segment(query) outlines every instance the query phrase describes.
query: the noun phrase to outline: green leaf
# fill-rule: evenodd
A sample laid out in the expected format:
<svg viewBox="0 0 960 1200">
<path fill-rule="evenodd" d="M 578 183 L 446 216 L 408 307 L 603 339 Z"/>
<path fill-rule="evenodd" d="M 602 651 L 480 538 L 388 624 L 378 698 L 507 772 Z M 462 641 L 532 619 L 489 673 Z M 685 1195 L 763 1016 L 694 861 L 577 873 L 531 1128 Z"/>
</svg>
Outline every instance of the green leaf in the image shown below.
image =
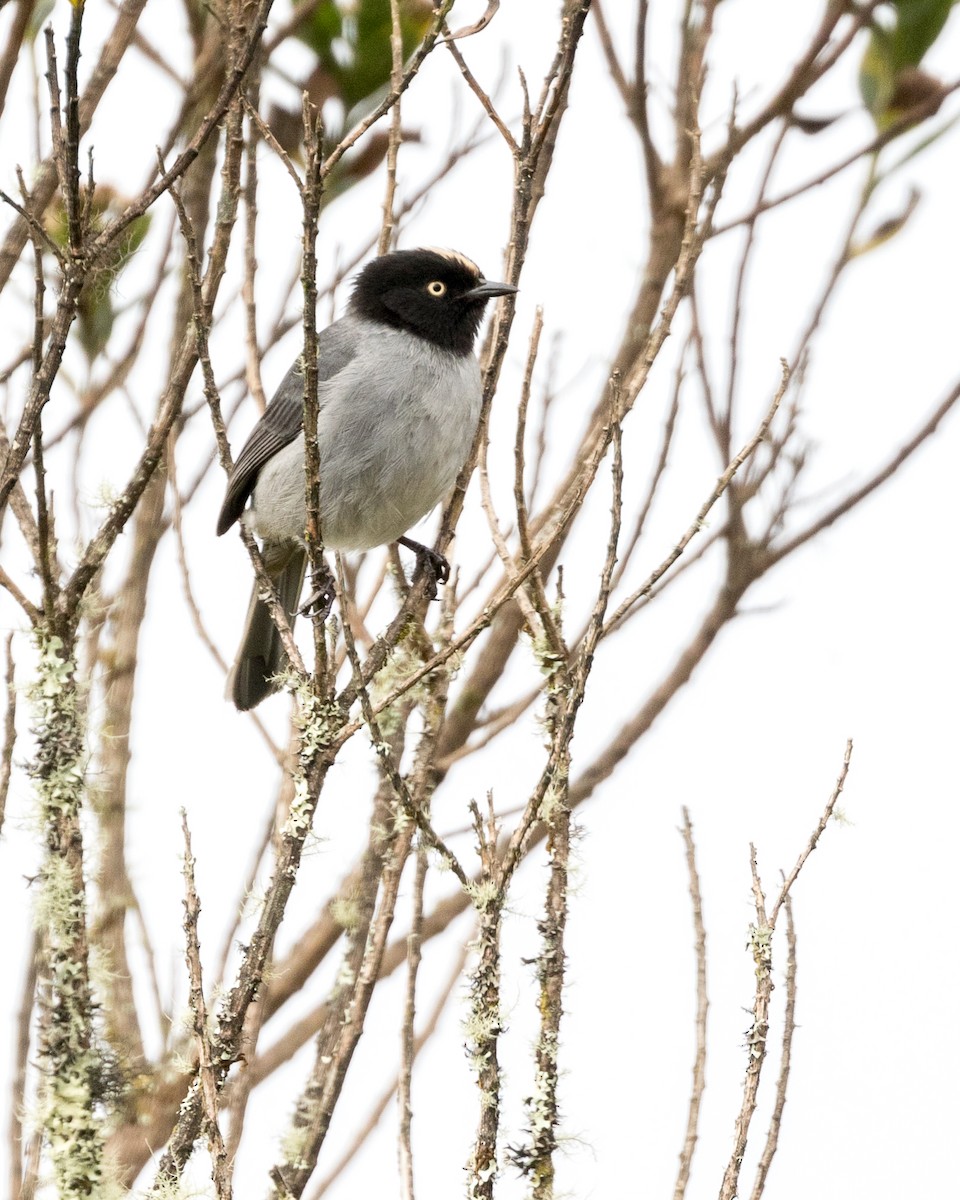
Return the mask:
<svg viewBox="0 0 960 1200">
<path fill-rule="evenodd" d="M 80 343 L 91 362 L 104 350 L 112 333 L 116 312 L 114 301 L 115 284 L 119 276 L 142 243 L 150 227 L 152 216 L 146 212 L 130 223 L 118 241 L 111 245 L 91 270 L 82 288 L 78 302 L 78 334 Z M 99 185 L 94 192 L 90 215 L 92 231 L 98 231 L 127 208 L 127 200 L 108 185 Z M 59 198 L 47 210 L 44 226 L 51 239 L 63 249 L 68 245 L 67 221 L 65 208 Z"/>
<path fill-rule="evenodd" d="M 878 27 L 874 27 L 860 67 L 859 82 L 860 91 L 866 108 L 876 117 L 885 110 L 893 93 L 895 76 L 888 32 Z"/>
<path fill-rule="evenodd" d="M 334 80 L 336 93 L 348 112 L 389 84 L 392 66 L 391 34 L 392 30 L 390 0 L 362 0 L 349 6 L 336 4 L 335 0 L 323 0 L 297 30 L 297 37 L 315 52 L 319 67 Z M 432 19 L 433 7 L 429 0 L 401 0 L 400 22 L 403 60 L 407 59 L 426 32 Z"/>
<path fill-rule="evenodd" d="M 46 23 L 55 5 L 55 0 L 40 0 L 33 10 L 28 23 L 25 37 L 28 42 L 34 41 Z"/>
<path fill-rule="evenodd" d="M 945 25 L 955 0 L 893 0 L 896 13 L 896 21 L 890 33 L 890 52 L 894 72 L 909 66 L 918 66 L 926 53 L 934 43 Z"/>
<path fill-rule="evenodd" d="M 313 50 L 323 65 L 327 66 L 334 61 L 333 42 L 342 35 L 343 18 L 339 6 L 332 0 L 325 0 L 314 8 L 298 27 L 296 31 L 297 38 Z"/>
<path fill-rule="evenodd" d="M 77 325 L 79 340 L 91 364 L 102 353 L 109 341 L 113 328 L 116 314 L 109 288 L 100 287 L 99 281 L 92 286 L 85 286 L 81 292 L 78 305 Z"/>
<path fill-rule="evenodd" d="M 880 129 L 884 129 L 914 108 L 926 104 L 925 115 L 933 115 L 930 107 L 940 83 L 920 69 L 920 63 L 942 31 L 956 0 L 893 0 L 894 19 L 892 23 L 874 22 L 860 69 L 859 84 L 864 103 Z"/>
<path fill-rule="evenodd" d="M 886 219 L 878 225 L 861 241 L 851 246 L 847 256 L 849 260 L 867 253 L 891 240 L 905 227 L 921 199 L 919 191 L 912 188 L 900 212 Z"/>
</svg>

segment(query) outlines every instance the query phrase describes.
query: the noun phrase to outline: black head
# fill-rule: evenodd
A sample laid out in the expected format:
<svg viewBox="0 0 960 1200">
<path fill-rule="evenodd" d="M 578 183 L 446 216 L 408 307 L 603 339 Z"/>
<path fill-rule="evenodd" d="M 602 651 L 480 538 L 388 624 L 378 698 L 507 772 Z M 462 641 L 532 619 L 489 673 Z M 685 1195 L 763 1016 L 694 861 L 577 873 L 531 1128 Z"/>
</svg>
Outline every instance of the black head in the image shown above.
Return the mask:
<svg viewBox="0 0 960 1200">
<path fill-rule="evenodd" d="M 351 299 L 351 309 L 362 316 L 411 332 L 439 346 L 465 356 L 472 350 L 487 301 L 491 298 L 516 291 L 513 285 L 484 280 L 477 266 L 464 256 L 450 250 L 418 249 L 389 253 L 370 262 L 357 277 Z"/>
</svg>

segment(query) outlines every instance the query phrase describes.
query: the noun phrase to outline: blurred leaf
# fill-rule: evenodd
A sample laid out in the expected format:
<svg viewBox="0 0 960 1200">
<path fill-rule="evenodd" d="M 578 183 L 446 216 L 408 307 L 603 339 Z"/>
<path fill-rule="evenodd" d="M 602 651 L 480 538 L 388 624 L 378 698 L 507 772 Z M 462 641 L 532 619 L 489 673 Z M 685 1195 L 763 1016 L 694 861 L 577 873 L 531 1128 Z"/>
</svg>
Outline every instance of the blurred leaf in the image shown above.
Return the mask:
<svg viewBox="0 0 960 1200">
<path fill-rule="evenodd" d="M 500 0 L 488 0 L 487 8 L 481 18 L 472 25 L 459 29 L 451 34 L 450 41 L 468 37 L 482 31 L 489 23 L 499 10 Z"/>
<path fill-rule="evenodd" d="M 943 28 L 954 4 L 954 0 L 895 0 L 896 22 L 891 32 L 890 47 L 894 71 L 910 66 L 916 67 L 936 40 Z"/>
<path fill-rule="evenodd" d="M 358 148 L 342 157 L 331 172 L 326 182 L 321 206 L 326 206 L 370 174 L 382 163 L 388 150 L 389 136 L 386 132 L 373 131 L 363 139 Z M 422 141 L 418 132 L 403 130 L 401 135 L 404 145 Z"/>
<path fill-rule="evenodd" d="M 50 15 L 54 8 L 55 0 L 41 0 L 33 9 L 27 28 L 25 36 L 28 42 L 34 41 Z"/>
<path fill-rule="evenodd" d="M 875 26 L 861 64 L 859 78 L 860 92 L 866 107 L 875 117 L 884 111 L 893 92 L 894 76 L 887 32 Z"/>
<path fill-rule="evenodd" d="M 795 112 L 790 115 L 790 122 L 801 132 L 807 135 L 812 136 L 825 130 L 830 127 L 845 114 L 839 113 L 823 117 L 806 117 Z"/>
<path fill-rule="evenodd" d="M 89 361 L 93 362 L 102 352 L 108 343 L 114 326 L 115 311 L 109 289 L 103 289 L 95 282 L 92 286 L 85 286 L 81 292 L 78 304 L 77 326 L 79 339 Z"/>
<path fill-rule="evenodd" d="M 306 44 L 323 64 L 328 64 L 333 61 L 333 42 L 342 35 L 343 18 L 339 6 L 332 0 L 325 1 L 315 6 L 297 28 L 296 33 L 297 38 Z"/>
<path fill-rule="evenodd" d="M 328 100 L 338 99 L 343 107 L 336 124 L 327 123 L 326 144 L 334 144 L 373 108 L 389 87 L 392 70 L 392 24 L 390 0 L 322 0 L 306 12 L 295 36 L 313 51 L 317 62 L 301 86 L 314 106 L 321 109 Z M 380 165 L 386 152 L 386 139 L 371 133 L 356 152 L 341 159 L 325 186 L 324 205 L 336 198 Z M 405 63 L 426 33 L 436 12 L 431 0 L 399 0 L 403 58 Z M 266 116 L 273 134 L 286 152 L 299 161 L 303 135 L 302 114 L 299 103 L 296 108 L 273 105 Z M 416 130 L 403 132 L 403 141 L 420 140 Z M 307 0 L 297 0 L 306 7 Z"/>
<path fill-rule="evenodd" d="M 121 240 L 112 245 L 90 273 L 81 291 L 78 304 L 78 337 L 91 362 L 105 349 L 111 335 L 116 314 L 114 299 L 116 280 L 142 243 L 150 227 L 151 216 L 146 212 L 134 220 L 125 230 Z M 89 215 L 93 231 L 99 230 L 126 209 L 128 201 L 108 185 L 100 185 L 95 190 Z M 46 232 L 59 247 L 66 248 L 68 243 L 67 219 L 64 207 L 58 197 L 48 209 L 45 219 Z"/>
<path fill-rule="evenodd" d="M 339 4 L 332 0 L 322 0 L 297 29 L 297 37 L 313 50 L 318 60 L 317 68 L 335 82 L 335 93 L 349 111 L 389 83 L 392 65 L 390 0 L 357 0 L 352 4 Z M 428 29 L 434 10 L 430 0 L 400 0 L 400 19 L 404 62 L 409 57 Z"/>
<path fill-rule="evenodd" d="M 922 110 L 924 117 L 932 115 L 940 105 L 930 107 L 938 92 L 942 92 L 942 84 L 931 75 L 919 69 L 920 62 L 942 31 L 956 0 L 893 0 L 894 22 L 886 24 L 874 23 L 868 45 L 861 64 L 859 82 L 862 99 L 881 130 L 888 127 L 914 109 Z"/>
<path fill-rule="evenodd" d="M 862 255 L 882 245 L 890 240 L 904 228 L 918 204 L 920 199 L 920 192 L 915 189 L 911 189 L 904 207 L 900 213 L 881 222 L 863 241 L 851 246 L 848 255 L 848 260 Z"/>
</svg>

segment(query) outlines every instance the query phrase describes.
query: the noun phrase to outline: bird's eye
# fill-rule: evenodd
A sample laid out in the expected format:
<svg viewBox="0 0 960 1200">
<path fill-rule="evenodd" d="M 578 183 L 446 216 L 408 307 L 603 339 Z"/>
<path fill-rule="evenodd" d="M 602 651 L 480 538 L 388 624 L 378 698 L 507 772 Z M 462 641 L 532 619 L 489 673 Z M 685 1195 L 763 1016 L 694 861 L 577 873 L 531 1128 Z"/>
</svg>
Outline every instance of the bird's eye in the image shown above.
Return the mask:
<svg viewBox="0 0 960 1200">
<path fill-rule="evenodd" d="M 447 288 L 445 283 L 439 280 L 428 282 L 426 289 L 431 296 L 438 298 L 446 294 Z"/>
</svg>

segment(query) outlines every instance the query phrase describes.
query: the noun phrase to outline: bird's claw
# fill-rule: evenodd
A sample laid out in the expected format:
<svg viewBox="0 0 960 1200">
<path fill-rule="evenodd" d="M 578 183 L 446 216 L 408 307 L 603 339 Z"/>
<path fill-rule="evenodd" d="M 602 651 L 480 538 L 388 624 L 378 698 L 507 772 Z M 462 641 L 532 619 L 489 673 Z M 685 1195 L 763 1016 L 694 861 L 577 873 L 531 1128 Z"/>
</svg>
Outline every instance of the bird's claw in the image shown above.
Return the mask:
<svg viewBox="0 0 960 1200">
<path fill-rule="evenodd" d="M 334 581 L 329 572 L 313 578 L 313 591 L 297 610 L 297 615 L 325 621 L 330 614 L 335 597 Z"/>
<path fill-rule="evenodd" d="M 426 592 L 428 599 L 433 600 L 437 599 L 437 584 L 446 584 L 449 580 L 451 571 L 449 562 L 442 554 L 435 550 L 411 539 L 405 537 L 398 539 L 399 543 L 414 551 L 417 562 L 415 577 L 423 573 L 427 578 L 427 588 Z"/>
</svg>

